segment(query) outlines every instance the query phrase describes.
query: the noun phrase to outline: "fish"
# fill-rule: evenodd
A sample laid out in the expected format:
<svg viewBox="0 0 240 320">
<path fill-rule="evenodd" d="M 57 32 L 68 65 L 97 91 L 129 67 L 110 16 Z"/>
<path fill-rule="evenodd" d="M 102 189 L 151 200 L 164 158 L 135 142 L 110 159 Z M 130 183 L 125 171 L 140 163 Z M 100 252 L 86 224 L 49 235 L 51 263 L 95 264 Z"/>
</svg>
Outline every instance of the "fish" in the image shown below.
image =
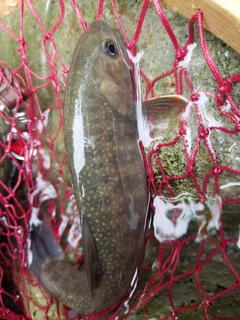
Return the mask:
<svg viewBox="0 0 240 320">
<path fill-rule="evenodd" d="M 114 32 L 106 22 L 98 20 L 93 22 L 90 26 L 81 36 L 75 49 L 68 77 L 63 114 L 63 129 L 67 160 L 74 193 L 81 220 L 84 257 L 84 270 L 80 270 L 66 259 L 52 232 L 51 224 L 47 216 L 48 206 L 47 200 L 42 203 L 39 215 L 42 220 L 42 224 L 32 228 L 31 235 L 31 243 L 32 261 L 29 267 L 45 288 L 73 311 L 67 315 L 71 318 L 77 314 L 85 315 L 106 310 L 119 304 L 129 293 L 132 281 L 142 262 L 144 254 L 149 196 L 147 189 L 147 180 L 139 145 L 135 112 L 135 95 L 133 81 L 131 72 L 132 68 L 124 45 L 118 33 Z"/>
</svg>

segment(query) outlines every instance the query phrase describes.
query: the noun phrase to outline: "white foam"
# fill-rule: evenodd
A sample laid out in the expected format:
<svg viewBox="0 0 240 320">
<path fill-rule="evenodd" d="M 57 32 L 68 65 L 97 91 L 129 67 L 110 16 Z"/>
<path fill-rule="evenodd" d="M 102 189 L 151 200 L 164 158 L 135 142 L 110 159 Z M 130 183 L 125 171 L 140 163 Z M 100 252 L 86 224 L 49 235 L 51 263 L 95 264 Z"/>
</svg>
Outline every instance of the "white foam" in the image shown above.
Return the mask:
<svg viewBox="0 0 240 320">
<path fill-rule="evenodd" d="M 48 199 L 52 199 L 57 197 L 57 194 L 55 189 L 51 183 L 47 181 L 43 180 L 42 176 L 39 172 L 38 175 L 36 179 L 36 189 L 31 193 L 30 198 L 31 203 L 33 203 L 34 197 L 38 194 L 42 195 L 41 196 L 41 200 L 44 201 Z"/>
<path fill-rule="evenodd" d="M 43 127 L 43 121 L 42 120 L 38 120 L 37 125 L 37 129 L 39 133 L 42 133 Z"/>
<path fill-rule="evenodd" d="M 223 111 L 228 112 L 231 110 L 231 104 L 229 100 L 226 100 L 226 104 L 223 105 L 222 108 Z"/>
<path fill-rule="evenodd" d="M 44 114 L 44 118 L 43 122 L 46 127 L 48 123 L 48 121 L 50 111 L 50 109 L 48 109 L 42 114 Z"/>
<path fill-rule="evenodd" d="M 126 311 L 123 313 L 127 314 L 129 310 L 129 302 L 135 290 L 137 285 L 137 281 L 136 280 L 138 272 L 138 268 L 136 268 L 133 278 L 131 282 L 131 288 L 133 285 L 133 287 L 129 295 L 128 301 L 127 299 L 124 303 L 124 307 L 126 308 Z"/>
<path fill-rule="evenodd" d="M 159 264 L 158 260 L 155 260 L 152 265 L 152 270 L 158 269 L 159 265 Z"/>
<path fill-rule="evenodd" d="M 1 220 L 2 220 L 7 227 L 10 227 L 5 216 L 2 216 L 0 219 Z"/>
<path fill-rule="evenodd" d="M 155 209 L 154 221 L 153 221 L 155 237 L 160 242 L 168 240 L 174 240 L 182 236 L 187 233 L 188 226 L 191 220 L 196 220 L 199 222 L 199 226 L 198 235 L 200 235 L 203 227 L 206 223 L 206 219 L 204 215 L 196 213 L 204 211 L 204 204 L 199 202 L 197 199 L 193 199 L 189 194 L 183 194 L 178 197 L 174 199 L 169 199 L 158 196 L 154 198 L 153 202 Z M 207 230 L 214 228 L 219 229 L 220 218 L 221 210 L 221 198 L 217 194 L 215 198 L 207 198 L 205 204 L 211 212 L 211 218 L 208 222 Z M 178 216 L 174 219 L 171 217 L 174 209 L 178 209 L 180 212 Z M 178 204 L 174 204 L 175 201 Z"/>
<path fill-rule="evenodd" d="M 70 197 L 70 201 L 68 203 L 66 211 L 67 215 L 69 216 L 73 215 L 73 208 L 75 204 L 75 199 L 74 195 L 71 195 Z"/>
<path fill-rule="evenodd" d="M 229 51 L 228 50 L 224 53 L 225 57 L 229 57 Z"/>
<path fill-rule="evenodd" d="M 187 144 L 187 151 L 189 155 L 191 153 L 192 145 L 192 132 L 191 127 L 190 125 L 186 125 L 186 130 L 185 137 Z M 185 119 L 187 120 L 190 114 L 191 108 L 194 105 L 193 102 L 190 101 L 187 105 L 185 112 L 183 112 L 180 116 L 180 118 L 183 122 Z"/>
<path fill-rule="evenodd" d="M 71 247 L 76 248 L 78 245 L 79 240 L 82 238 L 82 235 L 80 227 L 80 219 L 79 215 L 76 215 L 69 231 L 69 233 L 67 239 L 67 240 L 71 246 Z"/>
<path fill-rule="evenodd" d="M 240 249 L 240 224 L 239 226 L 239 233 L 238 238 L 237 245 Z"/>
<path fill-rule="evenodd" d="M 218 195 L 215 196 L 215 201 L 212 200 L 214 199 L 207 198 L 206 202 L 205 203 L 208 207 L 211 213 L 211 218 L 208 223 L 207 228 L 207 230 L 211 230 L 213 228 L 217 230 L 219 230 L 220 226 L 220 217 L 222 209 L 222 200 L 220 196 Z"/>
<path fill-rule="evenodd" d="M 139 62 L 143 54 L 143 51 L 139 52 L 138 52 L 136 56 L 133 56 L 130 51 L 127 50 L 128 55 L 132 62 L 134 67 L 134 75 L 136 86 L 136 111 L 137 125 L 139 138 L 142 142 L 144 147 L 149 147 L 151 143 L 153 140 L 150 135 L 150 128 L 147 120 L 145 116 L 144 118 L 142 107 L 141 87 L 140 78 L 140 71 Z"/>
<path fill-rule="evenodd" d="M 38 149 L 39 153 L 40 154 L 41 154 L 43 162 L 43 166 L 45 169 L 49 169 L 51 165 L 51 159 L 50 161 L 49 151 L 45 149 L 41 148 Z"/>
<path fill-rule="evenodd" d="M 234 142 L 228 150 L 230 153 L 232 149 L 236 146 L 236 142 Z"/>
<path fill-rule="evenodd" d="M 33 207 L 32 210 L 30 217 L 29 224 L 29 228 L 30 232 L 32 230 L 32 226 L 36 226 L 36 227 L 42 224 L 42 222 L 39 218 L 38 220 L 38 216 L 39 208 Z"/>
<path fill-rule="evenodd" d="M 27 240 L 27 249 L 28 247 L 27 254 L 27 265 L 30 266 L 32 262 L 33 258 L 33 256 L 32 252 L 30 248 L 31 248 L 31 241 L 30 236 Z"/>
<path fill-rule="evenodd" d="M 39 119 L 37 123 L 37 129 L 39 133 L 42 133 L 44 125 L 46 127 L 48 123 L 48 121 L 50 109 L 49 109 L 47 110 L 43 113 L 44 117 L 44 119 L 43 120 Z"/>
<path fill-rule="evenodd" d="M 63 215 L 61 217 L 62 221 L 59 227 L 58 232 L 59 236 L 63 236 L 62 235 L 67 225 L 69 218 L 67 216 Z"/>
<path fill-rule="evenodd" d="M 224 185 L 220 186 L 220 189 L 224 189 L 234 186 L 240 186 L 240 182 L 231 182 L 229 183 L 228 183 Z"/>
<path fill-rule="evenodd" d="M 219 127 L 222 125 L 221 121 L 216 120 L 212 115 L 209 115 L 208 108 L 209 104 L 209 100 L 206 94 L 202 93 L 200 93 L 198 101 L 198 103 L 203 120 L 203 122 L 207 127 L 211 127 L 214 126 Z"/>
</svg>

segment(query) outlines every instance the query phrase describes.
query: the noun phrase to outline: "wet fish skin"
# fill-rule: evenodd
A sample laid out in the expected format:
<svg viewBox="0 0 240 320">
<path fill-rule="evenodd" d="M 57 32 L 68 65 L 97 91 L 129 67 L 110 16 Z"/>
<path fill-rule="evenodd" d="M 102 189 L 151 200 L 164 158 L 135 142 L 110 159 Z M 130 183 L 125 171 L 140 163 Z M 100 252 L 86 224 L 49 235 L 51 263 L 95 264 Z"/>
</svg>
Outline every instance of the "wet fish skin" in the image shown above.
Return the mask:
<svg viewBox="0 0 240 320">
<path fill-rule="evenodd" d="M 121 301 L 128 293 L 132 279 L 143 258 L 145 238 L 146 214 L 148 201 L 145 172 L 138 147 L 134 108 L 134 95 L 130 67 L 125 49 L 120 39 L 104 21 L 95 21 L 81 37 L 75 51 L 68 79 L 64 110 L 64 130 L 67 158 L 75 195 L 82 222 L 85 272 L 81 272 L 60 256 L 57 248 L 55 257 L 48 253 L 53 252 L 52 248 L 48 248 L 47 239 L 41 239 L 41 230 L 35 233 L 32 249 L 33 253 L 33 262 L 30 268 L 37 276 L 41 283 L 63 303 L 73 309 L 78 310 L 80 314 L 87 314 L 107 309 Z M 40 245 L 39 239 L 45 243 Z M 46 227 L 43 223 L 42 230 Z"/>
</svg>

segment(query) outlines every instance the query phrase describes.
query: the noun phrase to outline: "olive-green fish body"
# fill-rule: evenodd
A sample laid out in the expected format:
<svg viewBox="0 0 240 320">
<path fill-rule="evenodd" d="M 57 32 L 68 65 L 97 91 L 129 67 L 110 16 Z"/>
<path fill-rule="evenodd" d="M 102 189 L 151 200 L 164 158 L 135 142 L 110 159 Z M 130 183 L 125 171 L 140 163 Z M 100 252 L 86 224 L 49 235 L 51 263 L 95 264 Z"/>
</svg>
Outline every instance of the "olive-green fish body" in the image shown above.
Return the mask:
<svg viewBox="0 0 240 320">
<path fill-rule="evenodd" d="M 134 104 L 134 97 L 130 66 L 126 52 L 120 39 L 104 21 L 95 21 L 86 32 L 82 35 L 76 48 L 68 79 L 64 110 L 64 129 L 65 143 L 69 168 L 71 174 L 74 191 L 82 223 L 85 272 L 80 272 L 68 262 L 62 259 L 46 259 L 39 272 L 35 272 L 43 285 L 51 292 L 58 297 L 60 301 L 83 314 L 104 310 L 118 303 L 126 296 L 129 291 L 133 277 L 142 260 L 144 251 L 146 216 L 148 198 L 147 194 L 145 173 L 137 141 Z"/>
</svg>

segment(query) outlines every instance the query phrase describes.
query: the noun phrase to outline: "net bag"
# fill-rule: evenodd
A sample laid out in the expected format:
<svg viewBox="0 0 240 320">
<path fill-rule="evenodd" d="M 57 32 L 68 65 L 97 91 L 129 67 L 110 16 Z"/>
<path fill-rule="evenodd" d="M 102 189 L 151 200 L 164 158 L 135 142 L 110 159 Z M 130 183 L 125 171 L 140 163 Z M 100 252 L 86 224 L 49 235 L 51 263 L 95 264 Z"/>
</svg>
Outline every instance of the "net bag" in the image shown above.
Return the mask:
<svg viewBox="0 0 240 320">
<path fill-rule="evenodd" d="M 47 209 L 56 241 L 60 243 L 66 257 L 75 265 L 84 261 L 81 239 L 81 225 L 68 170 L 62 132 L 64 97 L 66 82 L 73 51 L 79 37 L 96 18 L 107 21 L 111 27 L 119 30 L 124 40 L 133 64 L 138 106 L 145 101 L 139 115 L 147 122 L 140 136 L 140 148 L 146 171 L 150 197 L 149 214 L 149 227 L 146 238 L 144 262 L 133 280 L 130 292 L 121 304 L 110 310 L 88 316 L 93 319 L 240 319 L 239 223 L 240 149 L 239 137 L 240 125 L 240 55 L 231 49 L 240 50 L 236 41 L 237 33 L 223 31 L 223 39 L 231 48 L 202 27 L 205 21 L 211 21 L 209 29 L 216 24 L 208 11 L 196 8 L 188 14 L 189 20 L 164 7 L 165 2 L 153 1 L 61 1 L 19 1 L 19 9 L 0 20 L 1 47 L 0 52 L 0 261 L 0 319 L 65 319 L 69 309 L 43 288 L 28 268 L 31 257 L 31 227 L 37 223 L 40 204 L 46 199 L 54 199 L 54 203 Z M 158 101 L 157 96 L 167 96 L 161 105 Z M 226 20 L 231 24 L 233 20 L 227 15 Z M 185 8 L 180 7 L 179 12 L 185 14 Z M 18 3 L 11 3 L 10 10 Z"/>
</svg>

